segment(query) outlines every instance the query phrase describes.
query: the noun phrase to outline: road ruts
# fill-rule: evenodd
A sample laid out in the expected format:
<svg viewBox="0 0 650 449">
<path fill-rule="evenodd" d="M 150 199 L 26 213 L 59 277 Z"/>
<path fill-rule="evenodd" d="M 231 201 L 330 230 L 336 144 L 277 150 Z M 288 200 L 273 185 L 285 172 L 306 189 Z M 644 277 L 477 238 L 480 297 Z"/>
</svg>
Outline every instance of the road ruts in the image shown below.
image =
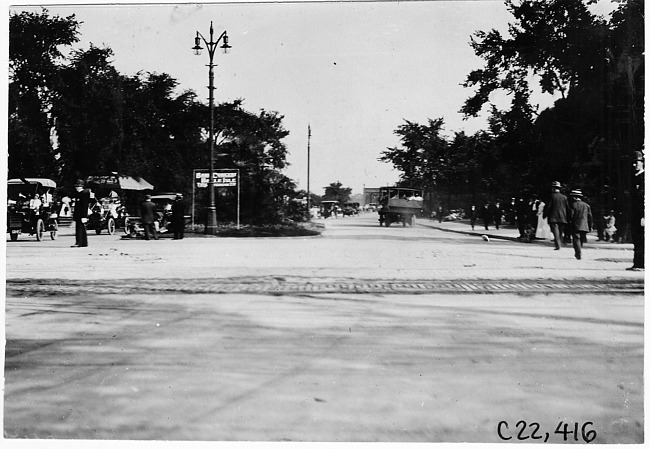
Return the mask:
<svg viewBox="0 0 650 449">
<path fill-rule="evenodd" d="M 567 281 L 557 280 L 468 280 L 436 281 L 426 280 L 394 281 L 358 280 L 298 281 L 294 280 L 280 281 L 273 279 L 246 280 L 231 279 L 202 279 L 132 279 L 115 281 L 97 280 L 84 281 L 15 279 L 7 280 L 6 291 L 8 296 L 20 296 L 102 294 L 145 294 L 149 293 L 162 294 L 202 294 L 209 293 L 218 294 L 249 293 L 270 294 L 350 293 L 367 294 L 465 294 L 469 293 L 484 294 L 506 293 L 529 294 L 555 294 L 559 293 L 582 294 L 644 294 L 644 283 L 640 280 L 573 280 Z"/>
</svg>

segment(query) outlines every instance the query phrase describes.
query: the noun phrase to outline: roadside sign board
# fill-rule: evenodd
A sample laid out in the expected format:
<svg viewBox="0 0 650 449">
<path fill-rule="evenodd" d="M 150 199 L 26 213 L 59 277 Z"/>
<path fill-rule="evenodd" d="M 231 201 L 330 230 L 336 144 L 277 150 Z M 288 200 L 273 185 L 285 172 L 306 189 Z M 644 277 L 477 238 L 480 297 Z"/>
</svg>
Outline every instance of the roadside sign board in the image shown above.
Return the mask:
<svg viewBox="0 0 650 449">
<path fill-rule="evenodd" d="M 215 187 L 233 187 L 237 186 L 238 174 L 238 170 L 221 169 L 213 170 L 213 178 Z M 194 170 L 195 184 L 197 188 L 207 188 L 209 181 L 209 170 Z"/>
<path fill-rule="evenodd" d="M 237 187 L 237 229 L 240 229 L 240 192 L 239 169 L 215 169 L 213 172 L 214 187 Z M 210 171 L 206 169 L 194 169 L 193 172 L 192 199 L 192 227 L 195 223 L 195 208 L 196 188 L 203 188 L 207 189 L 209 186 L 209 177 Z"/>
</svg>

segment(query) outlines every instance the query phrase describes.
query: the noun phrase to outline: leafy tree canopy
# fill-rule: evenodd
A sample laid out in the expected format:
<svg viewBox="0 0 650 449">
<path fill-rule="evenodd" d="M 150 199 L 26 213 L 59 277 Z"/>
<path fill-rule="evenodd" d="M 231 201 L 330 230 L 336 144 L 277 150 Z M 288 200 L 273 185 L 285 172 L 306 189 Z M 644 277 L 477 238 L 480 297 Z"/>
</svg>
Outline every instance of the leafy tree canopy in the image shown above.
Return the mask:
<svg viewBox="0 0 650 449">
<path fill-rule="evenodd" d="M 352 188 L 344 187 L 340 181 L 337 181 L 324 188 L 325 191 L 322 200 L 339 201 L 340 203 L 344 203 L 349 201 L 352 192 Z"/>
</svg>

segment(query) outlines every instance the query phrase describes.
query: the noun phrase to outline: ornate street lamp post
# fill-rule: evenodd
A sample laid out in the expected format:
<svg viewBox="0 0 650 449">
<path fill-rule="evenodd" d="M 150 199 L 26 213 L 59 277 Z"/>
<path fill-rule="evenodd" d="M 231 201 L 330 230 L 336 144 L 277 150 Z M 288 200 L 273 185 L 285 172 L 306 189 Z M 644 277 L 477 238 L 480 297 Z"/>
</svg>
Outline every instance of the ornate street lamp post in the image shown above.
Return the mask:
<svg viewBox="0 0 650 449">
<path fill-rule="evenodd" d="M 214 34 L 212 21 L 210 27 L 210 40 L 208 41 L 197 31 L 195 39 L 195 45 L 192 49 L 196 55 L 200 55 L 203 48 L 201 46 L 201 39 L 207 47 L 209 58 L 209 98 L 210 120 L 209 138 L 210 144 L 210 161 L 208 186 L 209 192 L 209 204 L 206 209 L 207 213 L 207 218 L 205 230 L 205 234 L 216 234 L 217 228 L 217 222 L 215 201 L 214 178 L 214 88 L 214 66 L 213 59 L 215 51 L 220 41 L 222 41 L 221 47 L 226 54 L 231 47 L 228 43 L 228 37 L 225 30 L 215 42 L 213 38 Z"/>
</svg>

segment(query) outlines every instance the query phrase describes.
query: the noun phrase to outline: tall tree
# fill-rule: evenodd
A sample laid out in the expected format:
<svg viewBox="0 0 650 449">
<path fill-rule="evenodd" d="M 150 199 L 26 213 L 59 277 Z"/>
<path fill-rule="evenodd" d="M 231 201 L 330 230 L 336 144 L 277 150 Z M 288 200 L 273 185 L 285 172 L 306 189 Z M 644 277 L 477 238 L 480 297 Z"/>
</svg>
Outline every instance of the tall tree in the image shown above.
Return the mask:
<svg viewBox="0 0 650 449">
<path fill-rule="evenodd" d="M 427 124 L 423 125 L 406 120 L 404 124 L 400 125 L 394 132 L 400 139 L 401 146 L 385 149 L 378 160 L 392 163 L 395 168 L 402 172 L 400 176 L 401 185 L 424 188 L 437 185 L 443 180 L 446 167 L 449 162 L 447 158 L 448 148 L 448 142 L 442 134 L 444 123 L 442 117 L 434 120 L 429 119 Z"/>
<path fill-rule="evenodd" d="M 108 59 L 112 56 L 112 50 L 98 48 L 91 45 L 90 49 L 83 51 L 79 50 L 72 53 L 68 64 L 60 70 L 59 94 L 52 111 L 56 119 L 56 127 L 63 166 L 63 174 L 66 179 L 81 178 L 91 174 L 105 174 L 120 170 L 119 158 L 115 156 L 120 153 L 123 137 L 121 122 L 123 103 L 122 87 L 119 74 Z"/>
<path fill-rule="evenodd" d="M 68 46 L 78 41 L 78 30 L 79 24 L 73 15 L 63 18 L 57 16 L 51 17 L 45 8 L 40 13 L 26 12 L 10 15 L 9 26 L 9 96 L 8 145 L 9 155 L 8 162 L 9 176 L 39 176 L 59 178 L 59 167 L 57 149 L 53 146 L 52 130 L 54 118 L 51 113 L 52 104 L 57 95 L 58 74 L 62 57 L 61 47 Z"/>
<path fill-rule="evenodd" d="M 283 117 L 279 113 L 262 110 L 257 114 L 248 111 L 243 108 L 243 100 L 239 99 L 232 102 L 219 104 L 215 108 L 215 152 L 216 168 L 231 168 L 240 170 L 241 186 L 241 215 L 243 220 L 264 222 L 268 223 L 280 220 L 283 214 L 281 204 L 276 201 L 293 183 L 280 172 L 286 165 L 287 148 L 283 140 L 289 133 L 282 124 Z M 234 203 L 236 199 L 232 192 L 221 191 L 222 196 L 218 198 L 217 213 L 234 219 Z M 207 138 L 208 121 L 204 119 L 203 127 Z M 210 144 L 206 137 L 205 151 Z M 210 118 L 207 108 L 204 117 Z"/>
<path fill-rule="evenodd" d="M 324 193 L 323 200 L 329 200 L 338 201 L 341 203 L 345 203 L 349 201 L 352 190 L 351 188 L 344 187 L 340 181 L 337 181 L 324 188 Z"/>
</svg>

